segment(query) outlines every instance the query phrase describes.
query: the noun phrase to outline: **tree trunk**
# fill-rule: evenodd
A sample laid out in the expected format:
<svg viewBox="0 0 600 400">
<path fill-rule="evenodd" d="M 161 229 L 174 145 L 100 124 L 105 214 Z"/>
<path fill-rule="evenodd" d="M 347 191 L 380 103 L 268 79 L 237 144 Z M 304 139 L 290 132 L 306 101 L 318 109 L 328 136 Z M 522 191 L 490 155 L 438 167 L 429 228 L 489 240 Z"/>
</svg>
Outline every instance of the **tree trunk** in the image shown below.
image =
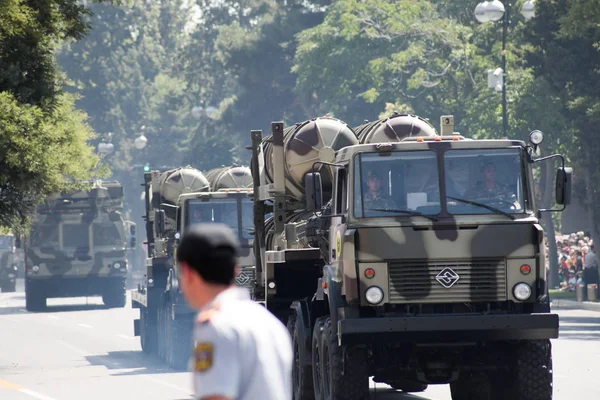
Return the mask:
<svg viewBox="0 0 600 400">
<path fill-rule="evenodd" d="M 548 285 L 549 288 L 555 288 L 559 286 L 558 261 L 558 253 L 557 249 L 554 225 L 551 212 L 543 212 L 542 219 L 546 237 L 548 242 L 548 253 L 549 264 Z M 552 195 L 554 187 L 552 161 L 548 160 L 549 161 L 542 161 L 541 170 L 542 173 L 541 180 L 543 184 L 542 208 L 548 209 L 551 208 L 552 203 Z"/>
</svg>

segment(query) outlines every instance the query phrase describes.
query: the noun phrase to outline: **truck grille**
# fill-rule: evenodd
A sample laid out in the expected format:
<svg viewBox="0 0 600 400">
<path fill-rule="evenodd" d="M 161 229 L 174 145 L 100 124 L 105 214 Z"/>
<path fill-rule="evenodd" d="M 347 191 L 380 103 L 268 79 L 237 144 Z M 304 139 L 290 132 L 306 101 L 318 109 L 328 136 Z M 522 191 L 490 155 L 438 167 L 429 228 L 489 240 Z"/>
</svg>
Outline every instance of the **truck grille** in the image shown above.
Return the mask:
<svg viewBox="0 0 600 400">
<path fill-rule="evenodd" d="M 389 303 L 445 303 L 468 302 L 506 301 L 506 264 L 504 259 L 483 259 L 481 260 L 426 262 L 405 261 L 389 262 Z"/>
</svg>

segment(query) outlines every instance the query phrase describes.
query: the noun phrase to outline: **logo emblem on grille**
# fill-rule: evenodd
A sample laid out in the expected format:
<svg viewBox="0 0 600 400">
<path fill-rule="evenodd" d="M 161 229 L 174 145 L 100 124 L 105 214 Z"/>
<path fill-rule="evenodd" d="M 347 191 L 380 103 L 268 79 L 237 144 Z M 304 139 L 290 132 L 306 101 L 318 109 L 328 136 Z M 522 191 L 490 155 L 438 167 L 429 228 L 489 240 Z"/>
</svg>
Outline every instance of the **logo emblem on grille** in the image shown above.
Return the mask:
<svg viewBox="0 0 600 400">
<path fill-rule="evenodd" d="M 250 280 L 250 278 L 246 273 L 242 272 L 238 274 L 235 279 L 237 284 L 239 285 L 243 285 L 247 284 Z"/>
<path fill-rule="evenodd" d="M 446 267 L 436 275 L 435 279 L 444 287 L 448 289 L 457 283 L 460 278 L 458 274 L 450 268 Z"/>
</svg>

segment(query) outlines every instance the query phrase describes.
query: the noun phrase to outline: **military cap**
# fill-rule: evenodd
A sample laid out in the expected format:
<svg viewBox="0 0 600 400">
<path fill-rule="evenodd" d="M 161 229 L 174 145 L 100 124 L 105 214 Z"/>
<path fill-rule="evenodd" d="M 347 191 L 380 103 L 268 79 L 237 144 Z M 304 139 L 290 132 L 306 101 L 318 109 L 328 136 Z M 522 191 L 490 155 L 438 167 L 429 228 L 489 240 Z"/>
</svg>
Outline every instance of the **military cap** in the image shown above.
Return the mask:
<svg viewBox="0 0 600 400">
<path fill-rule="evenodd" d="M 219 223 L 202 223 L 193 225 L 185 231 L 177 248 L 177 262 L 184 261 L 204 277 L 210 281 L 217 281 L 223 283 L 233 278 L 234 274 L 234 268 L 237 262 L 237 256 L 239 253 L 239 242 L 234 233 L 227 225 Z"/>
</svg>

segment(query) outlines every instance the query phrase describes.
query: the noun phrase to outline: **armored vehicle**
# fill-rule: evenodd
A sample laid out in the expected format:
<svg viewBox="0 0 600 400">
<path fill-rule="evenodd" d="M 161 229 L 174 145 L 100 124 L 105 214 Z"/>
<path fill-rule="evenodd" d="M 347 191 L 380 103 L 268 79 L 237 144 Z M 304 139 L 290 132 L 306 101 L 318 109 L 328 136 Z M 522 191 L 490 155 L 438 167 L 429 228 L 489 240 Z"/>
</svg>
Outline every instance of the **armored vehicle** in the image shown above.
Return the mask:
<svg viewBox="0 0 600 400">
<path fill-rule="evenodd" d="M 0 292 L 14 292 L 16 289 L 16 280 L 18 276 L 18 267 L 17 252 L 14 235 L 9 233 L 9 234 L 0 235 Z"/>
<path fill-rule="evenodd" d="M 187 167 L 164 171 L 152 171 L 144 174 L 146 199 L 146 228 L 148 251 L 146 262 L 147 268 L 145 283 L 132 292 L 132 307 L 140 309 L 140 318 L 134 321 L 135 336 L 140 336 L 141 345 L 144 352 L 157 354 L 174 369 L 185 369 L 191 353 L 191 336 L 195 311 L 189 308 L 179 288 L 178 279 L 179 275 L 175 263 L 175 249 L 186 228 L 195 223 L 216 222 L 227 224 L 238 236 L 241 246 L 240 269 L 235 282 L 241 286 L 250 287 L 254 281 L 254 265 L 252 231 L 252 180 L 249 167 L 230 167 L 211 170 L 206 175 L 194 168 Z"/>
<path fill-rule="evenodd" d="M 48 196 L 43 203 L 37 208 L 34 222 L 24 244 L 26 271 L 25 281 L 26 301 L 26 308 L 31 311 L 43 309 L 46 305 L 46 298 L 58 298 L 101 295 L 104 303 L 110 307 L 123 307 L 126 302 L 126 288 L 125 283 L 128 267 L 126 251 L 129 246 L 134 246 L 134 237 L 129 244 L 130 236 L 135 237 L 135 227 L 128 232 L 122 216 L 123 200 L 123 187 L 116 181 L 96 181 L 90 184 L 89 190 Z"/>
<path fill-rule="evenodd" d="M 283 123 L 272 123 L 272 134 L 263 139 L 261 130 L 251 132 L 255 207 L 255 245 L 257 281 L 252 295 L 289 326 L 296 361 L 293 368 L 294 399 L 368 399 L 369 378 L 407 392 L 424 391 L 429 384 L 450 384 L 453 399 L 552 399 L 552 359 L 550 339 L 558 337 L 558 316 L 550 312 L 546 279 L 544 233 L 540 224 L 541 211 L 535 203 L 532 169 L 537 161 L 536 149 L 544 136 L 537 130 L 530 135 L 531 146 L 520 140 L 471 140 L 453 131 L 453 116 L 443 116 L 440 134 L 428 121 L 415 115 L 396 115 L 353 128 L 330 117 L 316 118 L 284 129 Z M 556 155 L 562 162 L 557 171 L 556 203 L 564 206 L 570 202 L 571 172 L 560 155 Z"/>
</svg>

